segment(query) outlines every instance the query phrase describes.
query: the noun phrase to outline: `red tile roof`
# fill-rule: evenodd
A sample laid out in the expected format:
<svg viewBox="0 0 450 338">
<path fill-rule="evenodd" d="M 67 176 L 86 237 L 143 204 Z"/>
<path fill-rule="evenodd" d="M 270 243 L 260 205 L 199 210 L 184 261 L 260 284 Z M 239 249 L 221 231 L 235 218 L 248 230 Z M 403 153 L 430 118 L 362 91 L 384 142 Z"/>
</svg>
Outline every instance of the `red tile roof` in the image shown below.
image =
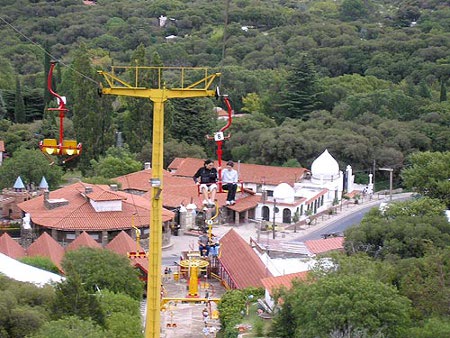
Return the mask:
<svg viewBox="0 0 450 338">
<path fill-rule="evenodd" d="M 306 281 L 309 273 L 309 271 L 305 271 L 301 272 L 293 273 L 275 277 L 269 277 L 262 279 L 262 283 L 264 287 L 264 288 L 268 290 L 271 295 L 273 291 L 273 290 L 279 288 L 284 287 L 289 290 L 292 286 L 292 282 L 295 278 L 296 279 L 300 281 Z"/>
<path fill-rule="evenodd" d="M 151 190 L 150 180 L 152 176 L 152 169 L 147 169 L 121 176 L 113 179 L 121 185 L 121 190 L 134 190 L 146 192 Z M 163 171 L 163 183 L 167 177 L 171 177 L 170 173 L 164 170 Z"/>
<path fill-rule="evenodd" d="M 299 182 L 303 177 L 304 173 L 309 170 L 302 168 L 278 167 L 262 165 L 241 163 L 239 164 L 235 164 L 235 169 L 239 170 L 239 177 L 244 183 L 249 183 L 277 185 L 281 183 L 286 183 L 293 186 L 295 182 Z M 168 167 L 169 170 L 175 171 L 173 175 L 184 177 L 192 177 L 198 169 L 203 166 L 204 159 L 190 158 L 176 158 Z M 218 167 L 218 162 L 215 160 L 215 166 Z"/>
<path fill-rule="evenodd" d="M 311 240 L 305 241 L 305 244 L 310 252 L 315 254 L 324 253 L 329 251 L 338 250 L 343 250 L 344 246 L 344 237 L 332 237 L 325 239 Z"/>
<path fill-rule="evenodd" d="M 63 231 L 71 231 L 78 230 L 85 231 L 122 230 L 130 229 L 132 216 L 134 217 L 134 223 L 136 227 L 148 227 L 150 223 L 150 212 L 151 206 L 148 200 L 140 196 L 127 193 L 120 191 L 108 192 L 109 187 L 105 185 L 89 185 L 93 190 L 89 195 L 93 194 L 96 196 L 114 196 L 114 199 L 122 199 L 122 211 L 110 211 L 96 212 L 89 202 L 80 191 L 84 192 L 85 184 L 81 182 L 73 184 L 54 191 L 50 192 L 50 199 L 64 199 L 68 201 L 68 204 L 52 209 L 47 209 L 44 205 L 44 197 L 43 195 L 21 203 L 17 206 L 25 212 L 30 213 L 32 222 L 40 226 L 44 227 L 57 229 Z M 163 209 L 162 219 L 164 222 L 173 218 L 173 212 Z"/>
<path fill-rule="evenodd" d="M 66 247 L 66 251 L 75 250 L 80 248 L 81 247 L 97 248 L 101 248 L 102 246 L 96 241 L 86 232 L 83 231 L 79 236 Z"/>
<path fill-rule="evenodd" d="M 191 177 L 183 177 L 173 176 L 165 170 L 163 173 L 163 184 L 162 195 L 164 208 L 178 208 L 181 204 L 186 205 L 192 202 L 200 209 L 203 207 L 202 203 L 203 197 L 198 192 L 198 188 Z M 114 180 L 121 184 L 121 190 L 131 190 L 144 191 L 147 193 L 140 195 L 149 201 L 151 197 L 151 186 L 149 182 L 151 175 L 151 168 L 119 177 Z M 230 208 L 237 211 L 242 211 L 247 210 L 257 205 L 255 198 L 247 198 L 248 193 L 237 193 L 236 197 L 239 203 L 233 207 Z M 219 206 L 226 206 L 226 192 L 216 194 L 216 198 Z"/>
<path fill-rule="evenodd" d="M 242 212 L 253 208 L 256 207 L 261 200 L 261 196 L 257 195 L 250 195 L 243 198 L 239 198 L 236 200 L 236 204 L 227 207 L 230 209 L 238 212 Z"/>
<path fill-rule="evenodd" d="M 5 233 L 4 234 L 0 236 L 0 253 L 2 253 L 12 258 L 17 259 L 26 256 L 26 252 L 25 249 L 12 238 L 9 234 Z"/>
<path fill-rule="evenodd" d="M 269 270 L 265 266 L 258 256 L 247 242 L 233 229 L 230 229 L 220 240 L 221 250 L 219 259 L 221 264 L 230 276 L 238 289 L 241 289 L 249 287 L 263 287 L 261 280 L 266 277 L 272 276 Z"/>
<path fill-rule="evenodd" d="M 123 255 L 127 255 L 128 252 L 136 251 L 138 250 L 137 246 L 137 242 L 130 237 L 126 232 L 122 231 L 106 245 L 106 248 L 118 254 Z"/>
<path fill-rule="evenodd" d="M 43 233 L 39 238 L 28 247 L 27 252 L 28 256 L 38 256 L 47 257 L 62 271 L 61 262 L 64 255 L 64 248 L 47 233 Z"/>
<path fill-rule="evenodd" d="M 5 150 L 4 141 L 2 140 L 0 140 L 0 152 L 5 152 Z"/>
</svg>

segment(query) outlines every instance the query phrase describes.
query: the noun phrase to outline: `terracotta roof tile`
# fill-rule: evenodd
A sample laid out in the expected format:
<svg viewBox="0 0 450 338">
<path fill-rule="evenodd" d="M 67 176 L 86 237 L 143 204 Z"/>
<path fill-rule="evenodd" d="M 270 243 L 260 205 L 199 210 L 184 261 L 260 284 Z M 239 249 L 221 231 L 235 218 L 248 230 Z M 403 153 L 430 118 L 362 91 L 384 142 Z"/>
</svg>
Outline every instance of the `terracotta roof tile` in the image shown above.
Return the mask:
<svg viewBox="0 0 450 338">
<path fill-rule="evenodd" d="M 103 191 L 109 193 L 103 196 L 114 196 L 114 200 L 122 199 L 122 211 L 110 211 L 96 212 L 89 202 L 83 195 L 85 186 L 81 181 L 51 192 L 50 199 L 64 199 L 68 201 L 68 204 L 50 210 L 44 207 L 44 196 L 37 197 L 19 204 L 19 208 L 31 215 L 31 219 L 33 223 L 43 227 L 52 228 L 64 231 L 72 231 L 76 230 L 87 231 L 118 230 L 126 230 L 131 228 L 131 220 L 134 216 L 134 223 L 137 228 L 150 225 L 150 215 L 151 205 L 149 201 L 141 196 L 135 195 L 120 191 L 115 191 L 110 194 L 107 190 L 111 188 L 105 185 L 92 185 L 93 191 L 90 195 L 95 194 L 98 196 L 103 195 Z M 174 213 L 164 208 L 162 218 L 164 222 L 173 218 Z"/>
<path fill-rule="evenodd" d="M 80 248 L 81 247 L 97 248 L 101 248 L 101 245 L 91 237 L 88 233 L 83 231 L 79 236 L 66 247 L 66 251 L 75 250 Z"/>
<path fill-rule="evenodd" d="M 271 295 L 273 291 L 273 290 L 281 287 L 285 287 L 286 289 L 290 289 L 292 286 L 292 282 L 295 278 L 301 281 L 306 281 L 309 273 L 309 271 L 303 271 L 301 272 L 293 273 L 275 277 L 269 277 L 262 279 L 262 283 L 264 287 L 264 288 L 268 290 Z"/>
<path fill-rule="evenodd" d="M 305 241 L 305 244 L 310 252 L 314 254 L 324 253 L 329 251 L 338 250 L 343 250 L 344 246 L 344 237 L 329 237 L 331 238 L 314 240 Z"/>
<path fill-rule="evenodd" d="M 118 254 L 123 255 L 127 255 L 127 253 L 133 251 L 137 251 L 137 242 L 130 237 L 126 232 L 122 231 L 106 245 L 106 248 Z"/>
<path fill-rule="evenodd" d="M 0 152 L 5 152 L 5 148 L 4 141 L 2 140 L 0 140 Z"/>
<path fill-rule="evenodd" d="M 147 169 L 121 176 L 113 179 L 121 185 L 121 190 L 134 190 L 146 192 L 151 190 L 150 180 L 152 176 L 152 169 Z M 169 172 L 163 170 L 163 181 L 167 178 L 171 176 Z"/>
<path fill-rule="evenodd" d="M 163 180 L 163 187 L 162 192 L 163 204 L 165 208 L 172 208 L 174 209 L 180 206 L 181 204 L 186 205 L 192 202 L 200 209 L 203 207 L 202 203 L 203 197 L 198 192 L 198 188 L 191 177 L 183 177 L 173 176 L 166 171 L 164 171 Z M 149 183 L 152 171 L 147 169 L 119 177 L 114 180 L 121 184 L 121 189 L 126 190 L 130 190 L 145 191 L 146 193 L 141 196 L 150 201 L 151 196 L 151 187 Z M 236 197 L 240 205 L 236 205 L 231 209 L 235 210 L 240 210 L 244 211 L 256 206 L 255 199 L 247 199 L 248 192 L 237 193 Z M 219 206 L 226 206 L 226 192 L 223 193 L 217 193 L 216 198 Z M 241 204 L 241 199 L 245 199 L 244 203 Z M 175 159 L 172 163 L 176 163 Z"/>
<path fill-rule="evenodd" d="M 4 234 L 0 236 L 0 253 L 2 253 L 12 258 L 17 259 L 26 256 L 26 252 L 24 248 L 12 238 L 9 234 L 5 233 Z"/>
<path fill-rule="evenodd" d="M 37 256 L 48 257 L 60 270 L 62 269 L 61 264 L 64 254 L 64 248 L 55 240 L 47 233 L 43 233 L 39 238 L 28 247 L 27 252 L 28 256 Z"/>
<path fill-rule="evenodd" d="M 243 198 L 238 198 L 235 204 L 227 207 L 230 209 L 238 212 L 242 212 L 253 208 L 256 207 L 261 200 L 261 196 L 257 195 L 250 195 Z"/>
<path fill-rule="evenodd" d="M 278 167 L 253 164 L 239 163 L 241 164 L 235 164 L 235 169 L 239 170 L 239 177 L 243 182 L 261 184 L 264 180 L 264 184 L 277 185 L 281 183 L 286 183 L 293 186 L 295 182 L 299 182 L 303 176 L 308 170 L 304 168 L 300 168 Z M 195 158 L 176 158 L 168 167 L 169 170 L 174 171 L 173 175 L 184 177 L 192 177 L 198 169 L 203 166 L 204 160 Z M 215 160 L 215 166 L 218 167 L 218 162 Z"/>
<path fill-rule="evenodd" d="M 247 242 L 233 229 L 231 229 L 220 239 L 221 251 L 219 259 L 221 264 L 231 277 L 237 288 L 241 289 L 249 287 L 262 287 L 262 279 L 269 276 L 272 276 L 269 270 L 265 266 L 258 256 Z"/>
</svg>

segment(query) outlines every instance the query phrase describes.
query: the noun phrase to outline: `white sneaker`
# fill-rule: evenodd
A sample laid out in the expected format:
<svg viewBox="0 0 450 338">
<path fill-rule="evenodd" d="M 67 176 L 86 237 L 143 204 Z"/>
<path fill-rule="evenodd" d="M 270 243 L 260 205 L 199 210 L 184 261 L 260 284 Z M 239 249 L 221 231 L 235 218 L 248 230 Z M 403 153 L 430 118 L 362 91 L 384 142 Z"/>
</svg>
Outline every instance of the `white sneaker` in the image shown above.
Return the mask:
<svg viewBox="0 0 450 338">
<path fill-rule="evenodd" d="M 209 202 L 209 201 L 205 199 L 204 201 L 203 199 L 203 205 L 207 205 Z"/>
<path fill-rule="evenodd" d="M 208 200 L 208 204 L 210 205 L 214 205 L 214 202 L 210 200 Z"/>
<path fill-rule="evenodd" d="M 230 201 L 226 201 L 226 205 L 230 205 L 232 203 Z"/>
<path fill-rule="evenodd" d="M 232 205 L 233 205 L 237 202 L 234 200 L 233 200 L 229 203 Z"/>
</svg>

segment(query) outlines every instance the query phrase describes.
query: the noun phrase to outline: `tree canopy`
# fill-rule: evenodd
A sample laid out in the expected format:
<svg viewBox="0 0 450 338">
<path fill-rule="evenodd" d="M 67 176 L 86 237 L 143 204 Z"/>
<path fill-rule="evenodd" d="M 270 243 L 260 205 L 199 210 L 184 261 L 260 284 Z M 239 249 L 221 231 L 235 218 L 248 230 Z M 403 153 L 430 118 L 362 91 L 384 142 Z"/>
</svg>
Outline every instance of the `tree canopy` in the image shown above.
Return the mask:
<svg viewBox="0 0 450 338">
<path fill-rule="evenodd" d="M 108 250 L 87 248 L 81 248 L 77 250 L 67 252 L 62 263 L 63 268 L 67 276 L 78 276 L 83 284 L 84 288 L 89 292 L 94 292 L 98 290 L 106 289 L 112 292 L 123 293 L 135 299 L 141 299 L 143 292 L 143 286 L 138 277 L 138 273 L 129 263 L 128 258 L 117 254 Z"/>
<path fill-rule="evenodd" d="M 394 337 L 403 337 L 410 324 L 410 317 L 411 305 L 408 299 L 400 295 L 394 288 L 380 282 L 360 276 L 335 276 L 331 275 L 310 283 L 294 282 L 294 286 L 288 291 L 281 292 L 283 304 L 280 314 L 275 318 L 273 329 L 278 337 L 314 337 L 337 336 L 352 336 L 356 335 L 369 336 L 374 336 L 378 335 Z"/>
</svg>

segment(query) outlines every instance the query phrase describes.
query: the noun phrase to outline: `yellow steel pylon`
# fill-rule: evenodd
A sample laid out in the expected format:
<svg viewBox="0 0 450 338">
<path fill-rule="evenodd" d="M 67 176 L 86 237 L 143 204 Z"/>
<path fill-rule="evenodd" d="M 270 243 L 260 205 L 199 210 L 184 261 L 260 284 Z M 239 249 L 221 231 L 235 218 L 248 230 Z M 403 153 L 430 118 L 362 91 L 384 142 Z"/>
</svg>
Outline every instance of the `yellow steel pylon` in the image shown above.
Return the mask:
<svg viewBox="0 0 450 338">
<path fill-rule="evenodd" d="M 162 242 L 162 201 L 160 197 L 163 186 L 163 163 L 164 107 L 165 101 L 175 98 L 189 98 L 215 96 L 217 91 L 211 88 L 215 79 L 220 76 L 220 72 L 208 75 L 208 68 L 170 67 L 151 67 L 131 66 L 129 67 L 113 67 L 111 73 L 99 71 L 99 74 L 103 76 L 107 86 L 101 87 L 101 94 L 145 98 L 150 99 L 153 103 L 153 128 L 152 151 L 152 175 L 151 212 L 149 254 L 149 266 L 147 280 L 147 308 L 145 334 L 145 338 L 160 338 L 160 309 Z M 152 76 L 152 83 L 141 83 L 147 73 Z M 165 83 L 165 79 L 176 79 L 173 84 Z M 131 80 L 123 80 L 124 76 L 129 76 Z"/>
</svg>

